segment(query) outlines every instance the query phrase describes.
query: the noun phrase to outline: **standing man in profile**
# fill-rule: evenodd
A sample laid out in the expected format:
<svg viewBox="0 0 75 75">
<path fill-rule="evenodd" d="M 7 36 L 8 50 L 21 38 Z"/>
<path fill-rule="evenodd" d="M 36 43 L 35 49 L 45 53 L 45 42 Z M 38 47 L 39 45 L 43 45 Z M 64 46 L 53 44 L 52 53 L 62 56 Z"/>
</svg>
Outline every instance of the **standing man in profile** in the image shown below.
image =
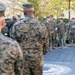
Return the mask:
<svg viewBox="0 0 75 75">
<path fill-rule="evenodd" d="M 45 21 L 44 22 L 44 23 L 46 26 L 48 32 L 49 42 L 49 46 L 51 46 L 51 29 L 50 20 L 50 16 L 47 16 Z M 50 47 L 49 49 L 50 53 L 52 51 Z"/>
<path fill-rule="evenodd" d="M 75 18 L 72 18 L 72 21 L 70 25 L 69 24 L 69 28 L 70 40 L 70 45 L 68 46 L 74 46 L 75 48 Z"/>
<path fill-rule="evenodd" d="M 30 2 L 26 3 L 24 3 L 23 6 L 24 14 L 26 17 L 22 20 L 16 23 L 14 23 L 16 24 L 12 27 L 11 32 L 13 36 L 11 37 L 18 41 L 23 51 L 24 59 L 24 70 L 23 75 L 42 75 L 43 71 L 43 63 L 44 65 L 43 60 L 43 48 L 45 48 L 46 52 L 48 48 L 49 50 L 49 43 L 47 30 L 44 24 L 43 25 L 40 21 L 36 20 L 34 13 L 34 4 Z"/>
<path fill-rule="evenodd" d="M 21 50 L 20 47 L 17 42 L 5 36 L 1 33 L 2 28 L 6 25 L 5 21 L 3 15 L 4 17 L 4 13 L 6 9 L 6 8 L 1 2 L 0 5 L 0 75 L 22 75 L 22 70 L 21 69 L 22 65 L 23 55 Z"/>
</svg>

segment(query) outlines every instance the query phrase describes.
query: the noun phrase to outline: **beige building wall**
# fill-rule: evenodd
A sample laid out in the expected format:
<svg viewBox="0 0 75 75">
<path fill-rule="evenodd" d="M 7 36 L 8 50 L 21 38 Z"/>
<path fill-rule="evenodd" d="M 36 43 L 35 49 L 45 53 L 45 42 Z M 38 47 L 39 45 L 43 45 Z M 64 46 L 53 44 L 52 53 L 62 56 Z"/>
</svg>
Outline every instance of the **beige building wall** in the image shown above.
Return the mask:
<svg viewBox="0 0 75 75">
<path fill-rule="evenodd" d="M 75 18 L 75 13 L 72 9 L 70 12 L 70 19 Z M 62 13 L 64 13 L 64 18 L 69 18 L 68 10 L 67 12 L 66 10 Z"/>
</svg>

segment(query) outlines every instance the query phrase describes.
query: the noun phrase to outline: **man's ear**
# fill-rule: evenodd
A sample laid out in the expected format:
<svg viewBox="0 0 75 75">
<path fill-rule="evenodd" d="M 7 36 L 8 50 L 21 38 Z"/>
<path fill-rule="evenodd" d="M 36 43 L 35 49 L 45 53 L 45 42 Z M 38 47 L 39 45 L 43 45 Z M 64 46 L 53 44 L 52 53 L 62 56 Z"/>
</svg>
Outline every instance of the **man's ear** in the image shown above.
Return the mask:
<svg viewBox="0 0 75 75">
<path fill-rule="evenodd" d="M 2 20 L 2 24 L 0 24 L 4 27 L 6 24 L 5 20 Z"/>
</svg>

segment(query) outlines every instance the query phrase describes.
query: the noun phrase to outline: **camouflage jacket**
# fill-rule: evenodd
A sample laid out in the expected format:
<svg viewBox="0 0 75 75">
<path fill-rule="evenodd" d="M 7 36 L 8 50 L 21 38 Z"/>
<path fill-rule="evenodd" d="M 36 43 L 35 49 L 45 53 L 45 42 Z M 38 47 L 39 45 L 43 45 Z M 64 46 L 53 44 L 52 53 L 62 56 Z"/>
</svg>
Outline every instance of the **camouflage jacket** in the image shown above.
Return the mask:
<svg viewBox="0 0 75 75">
<path fill-rule="evenodd" d="M 22 75 L 21 72 L 22 74 L 21 69 L 22 63 L 21 63 L 23 59 L 22 51 L 21 50 L 17 42 L 11 39 L 6 37 L 7 36 L 2 35 L 2 33 L 0 33 L 0 75 Z"/>
<path fill-rule="evenodd" d="M 51 28 L 50 23 L 46 21 L 43 23 L 47 26 L 46 27 L 50 38 L 50 34 L 51 30 L 50 32 Z"/>
<path fill-rule="evenodd" d="M 70 27 L 70 30 L 72 34 L 75 34 L 75 23 L 72 23 Z"/>
<path fill-rule="evenodd" d="M 59 23 L 57 27 L 57 30 L 58 34 L 63 35 L 66 33 L 67 33 L 67 27 L 65 23 Z"/>
<path fill-rule="evenodd" d="M 46 26 L 48 34 L 49 40 L 50 41 L 51 39 L 50 40 L 51 36 L 51 27 L 49 22 L 45 21 L 44 22 L 44 23 Z M 50 44 L 49 42 L 49 47 L 50 45 Z"/>
<path fill-rule="evenodd" d="M 11 37 L 18 41 L 19 42 L 22 49 L 24 51 L 27 49 L 36 49 L 40 51 L 44 50 L 42 49 L 45 48 L 45 50 L 49 49 L 49 44 L 48 33 L 45 25 L 39 21 L 34 18 L 32 18 L 26 17 L 26 18 L 22 20 L 19 22 L 15 23 L 15 26 L 14 24 L 10 31 L 11 35 L 10 33 L 10 37 Z"/>
<path fill-rule="evenodd" d="M 57 24 L 53 21 L 50 21 L 50 31 L 55 31 L 56 25 Z"/>
</svg>

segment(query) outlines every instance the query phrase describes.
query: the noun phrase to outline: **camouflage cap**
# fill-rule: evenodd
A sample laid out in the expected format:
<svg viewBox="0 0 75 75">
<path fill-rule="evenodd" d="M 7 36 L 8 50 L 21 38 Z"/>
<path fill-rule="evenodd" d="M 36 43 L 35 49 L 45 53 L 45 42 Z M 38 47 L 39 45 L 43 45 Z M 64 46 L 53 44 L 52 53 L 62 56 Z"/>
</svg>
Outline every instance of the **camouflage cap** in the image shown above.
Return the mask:
<svg viewBox="0 0 75 75">
<path fill-rule="evenodd" d="M 26 10 L 34 10 L 34 4 L 30 2 L 25 3 L 23 5 L 23 9 Z"/>
<path fill-rule="evenodd" d="M 1 3 L 0 4 L 0 11 L 5 11 L 6 9 L 5 5 Z"/>
</svg>

